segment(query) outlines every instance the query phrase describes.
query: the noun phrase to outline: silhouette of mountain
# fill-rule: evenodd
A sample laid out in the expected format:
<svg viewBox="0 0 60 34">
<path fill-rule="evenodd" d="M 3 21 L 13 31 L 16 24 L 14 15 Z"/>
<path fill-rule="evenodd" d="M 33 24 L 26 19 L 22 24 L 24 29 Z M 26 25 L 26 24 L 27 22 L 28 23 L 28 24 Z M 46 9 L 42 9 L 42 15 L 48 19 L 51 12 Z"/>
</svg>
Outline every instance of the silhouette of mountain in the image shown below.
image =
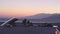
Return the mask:
<svg viewBox="0 0 60 34">
<path fill-rule="evenodd" d="M 35 23 L 36 21 L 36 23 L 39 22 L 37 23 L 43 22 L 54 23 L 59 23 L 60 21 L 60 14 L 36 14 L 36 15 L 24 17 L 22 18 L 17 18 L 19 19 L 18 22 L 22 21 L 25 17 L 26 18 Z M 0 18 L 0 22 L 6 21 L 10 18 Z"/>
<path fill-rule="evenodd" d="M 0 22 L 4 22 L 10 19 L 11 18 L 0 17 Z"/>
<path fill-rule="evenodd" d="M 24 18 L 33 19 L 40 19 L 52 16 L 52 14 L 37 14 L 35 15 L 26 17 Z"/>
<path fill-rule="evenodd" d="M 1 18 L 0 16 L 0 20 L 8 20 L 10 18 Z"/>
<path fill-rule="evenodd" d="M 40 19 L 43 21 L 47 22 L 58 23 L 60 22 L 60 14 L 54 14 L 51 16 L 46 18 Z"/>
</svg>

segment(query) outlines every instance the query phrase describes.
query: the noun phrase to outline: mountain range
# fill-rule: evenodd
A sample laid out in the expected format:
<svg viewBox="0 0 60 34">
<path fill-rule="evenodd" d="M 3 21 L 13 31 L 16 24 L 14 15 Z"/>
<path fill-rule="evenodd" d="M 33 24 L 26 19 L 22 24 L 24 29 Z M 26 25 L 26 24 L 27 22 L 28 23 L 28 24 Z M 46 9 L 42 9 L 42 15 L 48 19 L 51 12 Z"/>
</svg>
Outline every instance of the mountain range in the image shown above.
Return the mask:
<svg viewBox="0 0 60 34">
<path fill-rule="evenodd" d="M 56 23 L 60 23 L 60 14 L 36 14 L 36 15 L 24 17 L 22 18 L 18 18 L 19 20 L 17 21 L 21 20 L 22 22 L 22 19 L 26 18 L 27 19 L 31 19 L 29 20 L 33 21 L 37 22 L 35 21 L 40 22 L 40 21 L 45 22 Z M 6 21 L 11 18 L 1 18 L 0 16 L 0 21 Z"/>
<path fill-rule="evenodd" d="M 37 15 L 26 17 L 29 19 L 34 19 L 35 20 L 36 18 L 36 22 L 38 20 L 42 22 L 54 23 L 60 23 L 60 14 L 37 14 Z"/>
<path fill-rule="evenodd" d="M 46 18 L 40 19 L 43 21 L 49 22 L 60 23 L 60 14 L 54 14 L 51 16 Z"/>
<path fill-rule="evenodd" d="M 24 18 L 31 19 L 40 19 L 52 16 L 52 14 L 37 14 L 35 15 L 26 17 Z"/>
</svg>

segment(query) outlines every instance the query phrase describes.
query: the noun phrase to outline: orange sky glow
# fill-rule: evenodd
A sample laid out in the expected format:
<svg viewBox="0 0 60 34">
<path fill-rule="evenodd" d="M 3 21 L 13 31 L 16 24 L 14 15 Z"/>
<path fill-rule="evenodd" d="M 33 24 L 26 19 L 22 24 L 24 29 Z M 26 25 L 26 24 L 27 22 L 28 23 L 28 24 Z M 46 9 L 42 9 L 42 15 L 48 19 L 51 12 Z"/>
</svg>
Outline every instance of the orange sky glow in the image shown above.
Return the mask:
<svg viewBox="0 0 60 34">
<path fill-rule="evenodd" d="M 4 16 L 15 17 L 20 17 L 29 16 L 41 13 L 45 13 L 48 14 L 46 13 L 50 14 L 59 13 L 60 15 L 60 0 L 48 0 L 50 1 L 46 0 L 8 0 L 10 1 L 6 0 L 0 0 L 0 16 Z"/>
</svg>

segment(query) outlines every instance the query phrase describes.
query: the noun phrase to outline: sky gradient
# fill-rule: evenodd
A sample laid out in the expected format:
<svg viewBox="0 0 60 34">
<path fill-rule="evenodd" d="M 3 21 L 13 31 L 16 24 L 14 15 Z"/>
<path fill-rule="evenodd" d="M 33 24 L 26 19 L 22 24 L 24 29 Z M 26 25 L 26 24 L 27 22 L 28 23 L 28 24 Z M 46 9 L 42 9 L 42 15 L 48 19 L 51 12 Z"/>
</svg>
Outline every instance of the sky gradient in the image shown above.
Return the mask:
<svg viewBox="0 0 60 34">
<path fill-rule="evenodd" d="M 12 17 L 10 16 L 16 17 L 25 16 L 29 16 L 34 15 L 40 13 L 50 13 L 48 14 L 60 13 L 60 0 L 0 0 L 0 16 L 8 16 Z"/>
</svg>

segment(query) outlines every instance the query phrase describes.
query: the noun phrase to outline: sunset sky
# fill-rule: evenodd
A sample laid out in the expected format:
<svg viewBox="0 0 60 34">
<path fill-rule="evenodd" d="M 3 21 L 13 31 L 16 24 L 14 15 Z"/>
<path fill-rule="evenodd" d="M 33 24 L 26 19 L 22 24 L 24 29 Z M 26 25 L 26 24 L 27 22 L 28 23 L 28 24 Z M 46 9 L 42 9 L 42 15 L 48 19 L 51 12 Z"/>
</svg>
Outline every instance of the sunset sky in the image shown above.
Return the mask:
<svg viewBox="0 0 60 34">
<path fill-rule="evenodd" d="M 60 13 L 60 0 L 0 0 L 0 16 L 4 16 L 15 17 L 25 16 L 29 16 L 41 13 L 50 13 L 48 14 Z"/>
</svg>

